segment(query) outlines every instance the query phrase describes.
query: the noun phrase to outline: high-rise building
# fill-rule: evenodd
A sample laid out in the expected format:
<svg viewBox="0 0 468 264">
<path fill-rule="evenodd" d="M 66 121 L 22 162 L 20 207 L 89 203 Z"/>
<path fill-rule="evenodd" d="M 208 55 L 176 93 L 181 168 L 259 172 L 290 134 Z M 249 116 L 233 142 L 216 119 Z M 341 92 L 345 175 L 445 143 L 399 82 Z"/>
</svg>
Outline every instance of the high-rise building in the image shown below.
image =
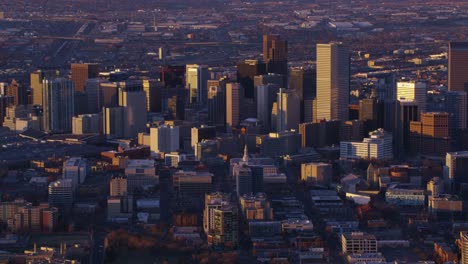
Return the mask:
<svg viewBox="0 0 468 264">
<path fill-rule="evenodd" d="M 405 82 L 401 81 L 397 83 L 397 100 L 405 100 L 414 101 L 417 103 L 420 114 L 426 112 L 427 104 L 427 87 L 426 83 L 413 81 L 411 82 Z"/>
<path fill-rule="evenodd" d="M 348 121 L 348 114 L 350 75 L 350 60 L 349 49 L 341 43 L 332 43 L 328 44 L 317 44 L 317 95 L 316 99 L 317 103 L 315 119 L 335 120 Z"/>
<path fill-rule="evenodd" d="M 105 81 L 99 78 L 91 78 L 93 79 L 88 79 L 86 82 L 85 89 L 87 97 L 87 113 L 94 114 L 94 113 L 98 113 L 101 111 L 104 104 L 103 97 L 103 93 L 101 85 L 101 83 L 104 83 Z"/>
<path fill-rule="evenodd" d="M 179 194 L 192 195 L 204 195 L 211 192 L 212 188 L 213 174 L 205 171 L 183 171 L 181 170 L 176 172 L 172 175 L 173 183 L 174 190 Z"/>
<path fill-rule="evenodd" d="M 359 120 L 347 120 L 349 121 L 342 122 L 340 128 L 339 135 L 340 133 L 340 140 L 343 141 L 360 141 L 366 135 L 365 132 L 364 122 Z"/>
<path fill-rule="evenodd" d="M 102 130 L 104 135 L 108 138 L 120 138 L 125 137 L 125 133 L 124 129 L 125 123 L 125 107 L 104 107 L 102 111 L 102 118 L 103 126 Z"/>
<path fill-rule="evenodd" d="M 72 81 L 64 78 L 60 78 L 56 79 L 43 79 L 43 119 L 44 125 L 43 127 L 46 132 L 68 132 L 72 131 L 72 118 L 74 114 L 74 86 Z"/>
<path fill-rule="evenodd" d="M 197 143 L 200 142 L 205 139 L 212 139 L 216 138 L 216 127 L 212 126 L 202 125 L 199 127 L 192 127 L 191 130 L 191 146 L 194 150 L 195 148 Z"/>
<path fill-rule="evenodd" d="M 179 143 L 179 127 L 175 126 L 164 125 L 155 127 L 150 128 L 150 147 L 152 155 L 160 153 L 169 153 L 177 150 L 180 148 Z"/>
<path fill-rule="evenodd" d="M 450 130 L 451 136 L 456 135 L 455 131 L 465 130 L 467 127 L 467 103 L 468 101 L 467 92 L 463 91 L 448 91 L 445 96 L 446 106 L 446 110 L 449 114 L 449 121 Z"/>
<path fill-rule="evenodd" d="M 219 208 L 214 209 L 214 227 L 212 231 L 208 236 L 208 244 L 217 247 L 234 247 L 238 245 L 239 241 L 239 227 L 238 208 L 233 205 L 224 205 Z"/>
<path fill-rule="evenodd" d="M 260 75 L 266 74 L 266 65 L 264 62 L 257 60 L 246 60 L 237 64 L 237 80 L 244 88 L 244 94 L 245 98 L 254 98 L 254 77 Z"/>
<path fill-rule="evenodd" d="M 393 130 L 394 144 L 394 150 L 396 155 L 398 156 L 402 155 L 409 150 L 410 129 L 410 125 L 411 121 L 419 121 L 419 115 L 418 104 L 414 101 L 400 100 L 395 103 L 397 103 L 395 119 L 395 126 Z"/>
<path fill-rule="evenodd" d="M 448 89 L 451 91 L 468 91 L 468 76 L 466 73 L 468 69 L 468 42 L 449 42 L 448 63 Z"/>
<path fill-rule="evenodd" d="M 208 67 L 203 65 L 192 64 L 188 64 L 186 67 L 186 87 L 189 91 L 189 101 L 191 104 L 195 103 L 203 105 L 207 99 L 207 83 L 209 76 L 208 71 Z"/>
<path fill-rule="evenodd" d="M 252 186 L 253 181 L 252 170 L 247 166 L 238 166 L 233 170 L 233 175 L 236 181 L 236 192 L 238 196 L 241 196 L 245 194 L 249 194 L 253 192 L 253 184 Z"/>
<path fill-rule="evenodd" d="M 219 80 L 209 80 L 207 86 L 208 84 L 208 119 L 215 124 L 220 124 L 224 125 L 226 116 L 226 85 L 229 78 L 223 78 Z"/>
<path fill-rule="evenodd" d="M 274 103 L 278 97 L 278 93 L 281 87 L 276 84 L 271 84 L 260 85 L 256 87 L 257 107 L 257 117 L 264 125 L 268 132 L 271 128 L 271 111 Z M 275 126 L 276 128 L 276 123 Z"/>
<path fill-rule="evenodd" d="M 7 115 L 7 108 L 14 105 L 14 97 L 10 96 L 0 95 L 0 122 L 3 125 L 4 120 Z"/>
<path fill-rule="evenodd" d="M 453 194 L 457 194 L 464 193 L 466 196 L 468 189 L 468 177 L 466 172 L 468 171 L 468 151 L 462 151 L 460 152 L 450 152 L 446 154 L 446 160 L 444 168 L 444 181 L 446 184 L 446 191 Z"/>
<path fill-rule="evenodd" d="M 75 189 L 79 184 L 83 184 L 86 178 L 88 169 L 86 160 L 83 159 L 78 157 L 72 157 L 64 162 L 63 165 L 63 176 L 62 174 L 63 179 L 71 179 L 74 187 Z"/>
<path fill-rule="evenodd" d="M 369 133 L 369 138 L 364 138 L 362 142 L 352 141 L 340 141 L 340 157 L 344 159 L 348 159 L 383 160 L 389 160 L 393 159 L 393 153 L 392 144 L 393 139 L 391 134 L 386 133 L 383 129 L 380 129 Z"/>
<path fill-rule="evenodd" d="M 50 183 L 48 187 L 48 200 L 50 205 L 55 206 L 60 206 L 69 207 L 73 204 L 74 200 L 74 196 L 73 179 L 61 179 L 63 180 L 58 180 Z"/>
<path fill-rule="evenodd" d="M 161 82 L 162 82 L 165 87 L 176 88 L 176 87 L 183 88 L 185 87 L 185 79 L 186 67 L 184 66 L 165 66 L 161 68 L 160 77 Z"/>
<path fill-rule="evenodd" d="M 359 101 L 359 120 L 366 122 L 365 123 L 365 131 L 368 132 L 379 128 L 383 128 L 385 123 L 384 108 L 384 102 L 376 98 L 371 98 L 367 99 L 363 99 Z"/>
<path fill-rule="evenodd" d="M 256 141 L 257 145 L 260 149 L 260 154 L 271 157 L 277 157 L 285 155 L 289 155 L 298 153 L 301 145 L 301 136 L 295 131 L 285 131 L 281 132 L 275 133 L 270 133 L 266 135 L 257 136 Z"/>
<path fill-rule="evenodd" d="M 325 163 L 301 163 L 301 180 L 310 184 L 316 185 L 327 186 L 331 183 L 332 177 L 333 176 L 332 172 L 332 165 Z"/>
<path fill-rule="evenodd" d="M 317 148 L 339 144 L 340 138 L 340 133 L 341 121 L 337 120 L 329 121 L 322 120 L 318 120 L 311 123 L 303 123 L 299 125 L 299 132 L 301 136 L 301 147 L 312 147 Z"/>
<path fill-rule="evenodd" d="M 280 88 L 280 89 L 277 95 L 277 108 L 278 106 L 277 114 L 277 123 L 276 127 L 278 132 L 294 129 L 297 130 L 300 122 L 300 100 L 295 91 L 288 89 Z"/>
<path fill-rule="evenodd" d="M 205 233 L 207 234 L 212 230 L 213 230 L 215 225 L 214 222 L 214 210 L 220 208 L 224 205 L 228 205 L 230 201 L 230 197 L 229 194 L 223 193 L 211 193 L 209 194 L 205 194 L 205 199 L 203 215 L 203 228 Z"/>
<path fill-rule="evenodd" d="M 127 193 L 127 179 L 123 177 L 115 177 L 110 180 L 110 195 L 111 197 L 120 196 L 125 196 Z"/>
<path fill-rule="evenodd" d="M 203 139 L 203 140 L 197 143 L 195 147 L 195 155 L 197 159 L 198 160 L 203 161 L 209 158 L 217 157 L 218 155 L 218 142 L 217 140 Z"/>
<path fill-rule="evenodd" d="M 101 133 L 102 131 L 102 115 L 100 114 L 88 114 L 84 115 L 79 115 L 72 118 L 72 133 L 77 135 L 88 134 Z"/>
<path fill-rule="evenodd" d="M 163 83 L 159 82 L 155 80 L 143 80 L 143 90 L 146 94 L 147 112 L 161 112 L 162 110 L 162 95 Z"/>
<path fill-rule="evenodd" d="M 89 79 L 93 78 L 97 78 L 99 75 L 99 65 L 97 64 L 90 64 L 84 63 L 86 64 L 71 64 L 71 79 L 74 83 L 75 86 L 75 90 L 81 92 L 85 91 L 86 81 Z"/>
<path fill-rule="evenodd" d="M 27 92 L 26 87 L 20 85 L 16 80 L 12 80 L 10 84 L 6 87 L 5 94 L 7 96 L 12 96 L 13 98 L 13 103 L 14 105 L 25 104 L 27 103 Z"/>
<path fill-rule="evenodd" d="M 460 264 L 467 264 L 468 262 L 468 232 L 460 232 L 460 239 L 461 259 Z"/>
<path fill-rule="evenodd" d="M 240 124 L 241 118 L 243 95 L 244 94 L 242 85 L 238 83 L 228 83 L 226 86 L 226 123 L 228 126 L 235 127 Z"/>
<path fill-rule="evenodd" d="M 419 154 L 437 156 L 444 156 L 450 149 L 449 126 L 449 115 L 444 112 L 427 112 L 420 115 L 421 122 L 415 121 L 410 122 L 410 144 L 409 149 L 411 154 Z"/>
<path fill-rule="evenodd" d="M 283 84 L 287 84 L 286 83 L 288 72 L 288 62 L 287 64 L 288 56 L 288 45 L 287 41 L 282 39 L 279 35 L 263 35 L 263 59 L 267 66 L 267 72 L 272 73 L 282 74 L 284 80 Z"/>
<path fill-rule="evenodd" d="M 289 82 L 289 89 L 295 90 L 300 100 L 300 111 L 301 109 L 300 118 L 301 122 L 305 122 L 305 120 L 313 121 L 311 105 L 312 100 L 316 98 L 316 83 L 317 75 L 316 68 L 308 68 L 298 67 L 290 69 Z"/>
<path fill-rule="evenodd" d="M 135 137 L 139 134 L 137 133 L 146 131 L 147 114 L 146 105 L 146 94 L 142 91 L 124 91 L 120 100 L 119 105 L 125 108 L 125 122 L 124 131 L 125 137 Z"/>
<path fill-rule="evenodd" d="M 30 76 L 30 84 L 32 92 L 32 103 L 35 105 L 43 105 L 43 82 L 44 78 L 50 78 L 57 77 L 58 73 L 59 72 L 51 71 L 38 70 L 36 71 L 31 73 Z"/>
</svg>

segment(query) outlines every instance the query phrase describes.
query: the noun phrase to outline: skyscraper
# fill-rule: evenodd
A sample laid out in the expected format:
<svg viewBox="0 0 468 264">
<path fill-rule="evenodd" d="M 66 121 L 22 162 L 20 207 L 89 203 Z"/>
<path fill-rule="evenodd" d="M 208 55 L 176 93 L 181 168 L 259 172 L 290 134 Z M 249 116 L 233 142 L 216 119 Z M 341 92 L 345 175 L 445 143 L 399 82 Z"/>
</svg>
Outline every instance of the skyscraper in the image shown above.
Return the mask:
<svg viewBox="0 0 468 264">
<path fill-rule="evenodd" d="M 429 112 L 420 114 L 420 122 L 416 121 L 410 122 L 410 152 L 413 154 L 420 154 L 436 156 L 444 156 L 450 149 L 449 126 L 449 117 L 448 113 L 442 112 Z"/>
<path fill-rule="evenodd" d="M 192 64 L 188 64 L 186 67 L 186 87 L 189 91 L 190 96 L 189 97 L 189 101 L 191 104 L 195 103 L 202 104 L 206 103 L 207 97 L 207 82 L 209 77 L 208 74 L 208 67 L 203 65 Z"/>
<path fill-rule="evenodd" d="M 341 43 L 332 43 L 328 44 L 317 44 L 317 95 L 316 99 L 317 103 L 315 119 L 320 119 L 333 120 L 338 119 L 344 121 L 348 120 L 349 88 L 349 80 L 350 64 L 349 49 Z"/>
<path fill-rule="evenodd" d="M 414 81 L 406 82 L 400 81 L 402 82 L 397 82 L 397 100 L 412 100 L 416 102 L 418 106 L 419 113 L 423 113 L 426 112 L 427 99 L 427 87 L 426 83 Z"/>
<path fill-rule="evenodd" d="M 254 98 L 254 77 L 260 75 L 266 74 L 266 67 L 265 63 L 258 60 L 246 60 L 237 64 L 237 81 L 240 82 L 244 89 L 245 94 L 243 95 L 247 98 Z"/>
<path fill-rule="evenodd" d="M 219 80 L 209 80 L 207 86 L 208 84 L 208 119 L 215 124 L 220 124 L 224 125 L 226 116 L 226 84 L 229 78 L 223 78 Z"/>
<path fill-rule="evenodd" d="M 243 89 L 241 84 L 237 83 L 228 83 L 226 86 L 226 124 L 232 127 L 235 127 L 239 125 L 241 120 L 241 105 L 243 97 Z"/>
<path fill-rule="evenodd" d="M 162 83 L 155 80 L 143 80 L 143 90 L 146 94 L 147 112 L 161 112 L 162 110 L 162 91 L 163 85 Z"/>
<path fill-rule="evenodd" d="M 295 90 L 300 100 L 300 119 L 302 123 L 306 120 L 312 120 L 311 106 L 311 102 L 316 96 L 316 68 L 308 68 L 298 67 L 290 70 L 289 81 L 289 88 Z"/>
<path fill-rule="evenodd" d="M 266 129 L 270 132 L 271 126 L 271 111 L 274 103 L 277 99 L 277 95 L 280 89 L 279 85 L 270 83 L 265 85 L 260 85 L 256 88 L 257 100 L 257 118 L 262 121 Z M 276 128 L 276 124 L 275 125 Z"/>
<path fill-rule="evenodd" d="M 97 78 L 99 74 L 99 65 L 97 64 L 90 64 L 84 63 L 86 64 L 72 64 L 71 67 L 71 80 L 74 82 L 75 86 L 75 91 L 80 92 L 81 92 L 85 91 L 85 87 L 86 83 L 87 80 L 93 78 Z"/>
<path fill-rule="evenodd" d="M 103 134 L 108 138 L 121 138 L 125 136 L 124 132 L 125 120 L 125 107 L 104 107 L 102 111 L 103 129 Z"/>
<path fill-rule="evenodd" d="M 279 35 L 263 35 L 263 59 L 267 66 L 267 71 L 270 73 L 275 73 L 282 74 L 283 76 L 284 83 L 286 83 L 288 71 L 288 65 L 287 61 L 288 57 L 288 45 L 287 41 L 282 39 Z"/>
<path fill-rule="evenodd" d="M 31 73 L 30 76 L 30 84 L 32 92 L 32 103 L 35 105 L 43 105 L 43 79 L 47 77 L 51 78 L 58 75 L 55 71 L 48 71 L 38 70 L 36 71 Z"/>
<path fill-rule="evenodd" d="M 44 125 L 43 127 L 46 132 L 68 132 L 72 131 L 72 118 L 74 114 L 74 85 L 72 81 L 64 78 L 59 78 L 55 79 L 43 79 L 43 119 Z"/>
<path fill-rule="evenodd" d="M 16 80 L 12 80 L 10 84 L 6 88 L 5 95 L 8 96 L 12 96 L 13 98 L 13 103 L 14 105 L 25 104 L 27 103 L 27 94 L 26 87 L 19 85 L 19 84 Z"/>
<path fill-rule="evenodd" d="M 295 91 L 287 89 L 281 88 L 280 89 L 277 95 L 277 108 L 278 106 L 277 114 L 277 125 L 276 127 L 278 132 L 294 129 L 297 130 L 300 122 L 300 100 Z"/>
<path fill-rule="evenodd" d="M 449 124 L 451 136 L 452 137 L 457 135 L 456 132 L 461 130 L 465 130 L 467 127 L 467 104 L 468 100 L 467 93 L 463 91 L 448 91 L 445 97 L 445 103 L 446 101 L 445 109 L 449 114 Z"/>
<path fill-rule="evenodd" d="M 468 91 L 468 73 L 467 75 L 468 67 L 468 42 L 450 42 L 449 45 L 449 49 L 448 56 L 449 54 L 448 63 L 448 89 L 451 91 Z"/>
<path fill-rule="evenodd" d="M 404 100 L 397 101 L 395 123 L 395 127 L 393 130 L 394 144 L 394 151 L 397 156 L 401 155 L 407 151 L 409 146 L 410 130 L 410 121 L 418 121 L 419 119 L 418 103 L 414 101 Z"/>
<path fill-rule="evenodd" d="M 152 155 L 160 153 L 169 153 L 175 151 L 179 149 L 179 127 L 175 126 L 163 125 L 158 127 L 152 127 L 150 130 L 150 147 Z"/>
<path fill-rule="evenodd" d="M 139 134 L 137 133 L 146 131 L 147 114 L 146 107 L 146 94 L 142 91 L 124 91 L 122 94 L 119 105 L 125 108 L 125 124 L 124 131 L 125 137 L 135 137 Z"/>
</svg>

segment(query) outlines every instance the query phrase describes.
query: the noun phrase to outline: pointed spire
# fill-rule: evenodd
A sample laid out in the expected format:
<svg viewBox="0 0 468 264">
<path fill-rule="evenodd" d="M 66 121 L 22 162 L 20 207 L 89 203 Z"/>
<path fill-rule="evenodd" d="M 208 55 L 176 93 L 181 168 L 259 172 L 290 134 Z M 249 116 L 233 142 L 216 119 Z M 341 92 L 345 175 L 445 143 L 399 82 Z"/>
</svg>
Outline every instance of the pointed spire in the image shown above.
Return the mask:
<svg viewBox="0 0 468 264">
<path fill-rule="evenodd" d="M 246 143 L 245 145 L 244 152 L 243 161 L 248 164 L 249 159 L 248 154 L 248 148 Z"/>
</svg>

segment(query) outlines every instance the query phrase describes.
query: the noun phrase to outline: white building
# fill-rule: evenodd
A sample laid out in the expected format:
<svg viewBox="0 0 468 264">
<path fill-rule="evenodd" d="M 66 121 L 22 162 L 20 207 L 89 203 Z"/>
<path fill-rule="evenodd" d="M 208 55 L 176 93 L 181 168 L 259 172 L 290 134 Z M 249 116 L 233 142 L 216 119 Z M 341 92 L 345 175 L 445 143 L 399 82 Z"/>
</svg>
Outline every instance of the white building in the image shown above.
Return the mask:
<svg viewBox="0 0 468 264">
<path fill-rule="evenodd" d="M 382 128 L 377 130 L 369 133 L 370 138 L 365 138 L 362 142 L 344 141 L 340 142 L 340 157 L 346 159 L 365 159 L 388 160 L 393 159 L 392 139 L 392 135 L 386 132 Z"/>
<path fill-rule="evenodd" d="M 63 179 L 71 179 L 73 183 L 74 188 L 76 188 L 79 184 L 83 184 L 86 178 L 87 174 L 87 164 L 86 160 L 79 157 L 72 157 L 64 162 L 63 165 Z"/>
<path fill-rule="evenodd" d="M 151 154 L 154 155 L 158 153 L 167 153 L 175 151 L 179 149 L 179 127 L 175 126 L 164 125 L 157 127 L 152 127 L 150 130 L 150 144 Z"/>
<path fill-rule="evenodd" d="M 405 100 L 414 101 L 418 104 L 419 113 L 426 112 L 426 108 L 427 102 L 426 103 L 427 92 L 427 87 L 426 83 L 413 81 L 411 82 L 397 82 L 397 100 Z"/>
</svg>

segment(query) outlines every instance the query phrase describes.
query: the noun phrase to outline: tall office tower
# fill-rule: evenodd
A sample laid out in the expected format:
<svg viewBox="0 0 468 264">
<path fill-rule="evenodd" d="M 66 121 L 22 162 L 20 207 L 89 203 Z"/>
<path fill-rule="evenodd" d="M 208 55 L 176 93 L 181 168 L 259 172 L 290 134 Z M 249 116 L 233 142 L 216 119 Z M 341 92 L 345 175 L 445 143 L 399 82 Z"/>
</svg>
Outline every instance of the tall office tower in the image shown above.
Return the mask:
<svg viewBox="0 0 468 264">
<path fill-rule="evenodd" d="M 328 44 L 317 44 L 317 106 L 317 110 L 315 119 L 322 120 L 322 119 L 329 120 L 339 120 L 344 121 L 348 120 L 349 89 L 350 77 L 350 60 L 349 49 L 341 43 L 332 43 Z"/>
<path fill-rule="evenodd" d="M 450 91 L 446 93 L 445 99 L 446 105 L 445 109 L 449 114 L 449 119 L 450 132 L 452 136 L 456 135 L 456 131 L 465 130 L 467 127 L 467 99 L 468 101 L 467 93 L 463 91 Z"/>
<path fill-rule="evenodd" d="M 226 116 L 226 84 L 229 79 L 225 77 L 218 80 L 209 80 L 207 84 L 208 88 L 208 120 L 215 124 L 220 124 L 224 125 Z"/>
<path fill-rule="evenodd" d="M 196 103 L 202 105 L 206 103 L 207 97 L 207 82 L 209 78 L 208 67 L 203 65 L 192 64 L 188 64 L 186 67 L 186 87 L 189 91 L 189 100 L 190 104 Z"/>
<path fill-rule="evenodd" d="M 75 90 L 74 97 L 74 114 L 80 115 L 83 114 L 87 114 L 88 112 L 88 97 L 86 92 L 82 92 L 78 91 L 77 93 Z"/>
<path fill-rule="evenodd" d="M 264 62 L 257 60 L 246 60 L 237 64 L 237 80 L 244 88 L 245 95 L 244 93 L 245 98 L 254 98 L 254 77 L 260 75 L 266 74 L 266 65 Z"/>
<path fill-rule="evenodd" d="M 260 85 L 256 87 L 257 101 L 257 116 L 258 120 L 262 121 L 267 131 L 271 131 L 271 111 L 274 103 L 278 97 L 278 93 L 281 87 L 276 84 L 267 84 L 265 85 Z M 276 123 L 275 126 L 276 128 Z"/>
<path fill-rule="evenodd" d="M 180 87 L 185 87 L 185 79 L 186 67 L 184 66 L 165 66 L 161 68 L 160 77 L 160 79 L 164 86 L 173 88 Z"/>
<path fill-rule="evenodd" d="M 233 175 L 236 181 L 236 192 L 239 197 L 245 194 L 249 194 L 253 192 L 253 179 L 252 170 L 247 166 L 237 166 L 233 171 Z"/>
<path fill-rule="evenodd" d="M 102 106 L 105 107 L 114 107 L 118 106 L 119 101 L 118 84 L 119 83 L 104 82 L 99 83 L 100 88 L 99 88 L 102 95 L 102 100 L 101 98 Z"/>
<path fill-rule="evenodd" d="M 2 125 L 2 127 L 6 116 L 7 116 L 7 108 L 11 106 L 13 106 L 14 100 L 15 99 L 11 96 L 8 96 L 0 95 L 0 122 Z"/>
<path fill-rule="evenodd" d="M 427 112 L 420 115 L 421 122 L 415 121 L 410 122 L 410 152 L 413 154 L 418 154 L 436 156 L 444 156 L 450 149 L 449 126 L 449 117 L 448 113 L 442 112 Z"/>
<path fill-rule="evenodd" d="M 123 196 L 127 194 L 127 179 L 123 177 L 115 177 L 110 180 L 110 196 Z"/>
<path fill-rule="evenodd" d="M 216 127 L 214 126 L 201 125 L 200 127 L 192 127 L 191 130 L 191 148 L 195 148 L 197 143 L 200 142 L 205 139 L 215 139 L 216 137 Z"/>
<path fill-rule="evenodd" d="M 289 82 L 289 88 L 295 90 L 301 100 L 308 99 L 312 99 L 316 97 L 316 89 L 317 89 L 316 85 L 317 73 L 316 68 L 311 68 L 298 67 L 290 69 Z"/>
<path fill-rule="evenodd" d="M 162 126 L 150 128 L 150 143 L 151 155 L 155 155 L 159 153 L 168 153 L 179 150 L 179 127 L 175 126 L 163 125 Z"/>
<path fill-rule="evenodd" d="M 242 85 L 238 83 L 227 83 L 226 86 L 226 123 L 228 126 L 235 127 L 239 125 L 242 117 L 241 118 L 243 95 L 244 94 Z"/>
<path fill-rule="evenodd" d="M 169 119 L 174 120 L 184 120 L 185 118 L 185 113 L 186 101 L 187 91 L 184 89 L 176 88 L 178 89 L 170 89 L 172 90 L 169 97 L 164 97 L 167 105 L 162 108 L 167 110 L 169 116 Z"/>
<path fill-rule="evenodd" d="M 299 132 L 301 136 L 301 147 L 314 147 L 316 148 L 340 144 L 339 143 L 340 139 L 340 131 L 341 121 L 337 120 L 331 121 L 320 120 L 315 122 L 309 123 L 301 123 L 299 126 Z"/>
<path fill-rule="evenodd" d="M 79 157 L 72 157 L 64 162 L 63 165 L 63 171 L 62 178 L 65 179 L 71 179 L 73 187 L 76 188 L 79 184 L 83 184 L 86 178 L 88 169 L 86 160 L 83 159 Z"/>
<path fill-rule="evenodd" d="M 84 115 L 79 115 L 72 118 L 72 133 L 77 135 L 90 134 L 94 134 L 101 133 L 102 131 L 102 114 L 88 114 Z"/>
<path fill-rule="evenodd" d="M 43 79 L 43 120 L 44 124 L 43 127 L 46 132 L 68 132 L 72 131 L 72 118 L 74 114 L 74 85 L 72 81 L 64 78 L 59 78 L 55 79 Z"/>
<path fill-rule="evenodd" d="M 155 80 L 143 80 L 143 90 L 146 94 L 147 112 L 161 112 L 162 110 L 162 91 L 163 85 L 162 83 Z"/>
<path fill-rule="evenodd" d="M 220 208 L 214 209 L 214 227 L 213 231 L 209 236 L 209 244 L 210 244 L 216 247 L 227 247 L 231 248 L 237 246 L 239 242 L 239 227 L 238 208 L 233 205 L 225 205 Z"/>
<path fill-rule="evenodd" d="M 159 177 L 156 173 L 155 164 L 154 160 L 139 160 L 133 159 L 127 161 L 127 166 L 125 169 L 125 174 L 127 178 L 128 192 L 129 194 L 133 194 L 136 190 L 144 188 L 148 186 L 156 186 L 159 182 Z"/>
<path fill-rule="evenodd" d="M 125 108 L 125 124 L 124 131 L 125 137 L 136 137 L 139 132 L 145 132 L 146 130 L 147 115 L 146 106 L 146 94 L 142 91 L 132 91 L 130 92 L 124 91 L 121 99 L 119 105 Z"/>
<path fill-rule="evenodd" d="M 90 64 L 86 63 L 84 64 L 71 64 L 71 79 L 74 83 L 75 85 L 75 89 L 77 92 L 81 92 L 85 91 L 85 87 L 87 79 L 96 78 L 99 76 L 99 65 L 97 64 Z"/>
<path fill-rule="evenodd" d="M 448 87 L 449 91 L 468 91 L 468 76 L 467 72 L 468 68 L 468 42 L 450 42 L 449 45 L 448 72 Z"/>
<path fill-rule="evenodd" d="M 104 107 L 102 111 L 102 116 L 103 126 L 102 130 L 104 135 L 108 138 L 120 138 L 125 137 L 124 125 L 126 125 L 125 120 L 125 107 Z"/>
<path fill-rule="evenodd" d="M 257 87 L 261 85 L 274 84 L 280 87 L 286 87 L 286 84 L 282 81 L 284 81 L 283 78 L 284 76 L 280 74 L 269 73 L 264 75 L 254 76 L 254 98 L 257 99 L 256 90 Z"/>
<path fill-rule="evenodd" d="M 312 120 L 311 106 L 310 103 L 316 96 L 316 80 L 317 76 L 316 72 L 316 68 L 308 68 L 298 67 L 290 69 L 289 80 L 289 89 L 295 90 L 297 95 L 299 96 L 301 106 L 300 107 L 301 111 L 300 115 L 301 122 L 304 122 L 307 117 L 307 120 Z M 309 102 L 306 105 L 306 101 Z M 308 110 L 305 110 L 307 106 Z"/>
<path fill-rule="evenodd" d="M 205 194 L 205 200 L 203 214 L 203 228 L 205 233 L 207 234 L 212 230 L 213 230 L 215 226 L 214 219 L 214 210 L 220 208 L 224 205 L 228 205 L 230 201 L 230 195 L 225 193 L 213 193 L 209 194 Z"/>
<path fill-rule="evenodd" d="M 466 172 L 468 171 L 468 151 L 463 151 L 459 152 L 450 152 L 446 154 L 446 160 L 444 168 L 444 181 L 446 184 L 445 188 L 449 193 L 454 194 L 459 194 L 463 192 L 467 195 L 468 189 L 468 177 Z M 466 195 L 464 198 L 466 199 Z"/>
<path fill-rule="evenodd" d="M 27 92 L 26 87 L 22 86 L 20 86 L 18 82 L 16 80 L 12 80 L 10 84 L 6 87 L 5 94 L 7 96 L 12 96 L 14 99 L 13 105 L 26 104 L 27 102 Z"/>
<path fill-rule="evenodd" d="M 359 120 L 365 122 L 365 132 L 366 134 L 371 131 L 384 127 L 385 120 L 384 117 L 384 102 L 376 98 L 370 98 L 368 99 L 363 99 L 359 101 Z"/>
<path fill-rule="evenodd" d="M 294 129 L 297 130 L 300 122 L 300 100 L 295 91 L 282 88 L 281 87 L 277 95 L 277 108 L 278 106 L 277 115 L 277 125 L 276 127 L 278 132 Z"/>
<path fill-rule="evenodd" d="M 401 82 L 397 82 L 397 100 L 407 100 L 414 101 L 418 104 L 419 114 L 426 112 L 427 104 L 427 87 L 426 83 L 413 81 L 414 82 L 403 82 L 399 81 Z"/>
<path fill-rule="evenodd" d="M 419 119 L 418 103 L 414 101 L 403 100 L 399 100 L 397 103 L 396 113 L 395 120 L 395 127 L 393 130 L 394 144 L 394 151 L 396 156 L 400 156 L 404 154 L 408 150 L 410 134 L 410 125 L 411 121 L 418 121 Z"/>
<path fill-rule="evenodd" d="M 101 85 L 101 83 L 104 83 L 105 81 L 98 78 L 91 78 L 93 79 L 88 79 L 86 82 L 85 88 L 87 97 L 87 112 L 91 114 L 99 113 L 102 109 L 104 102 L 103 97 L 103 93 Z"/>
<path fill-rule="evenodd" d="M 38 70 L 36 71 L 31 73 L 30 76 L 30 84 L 32 92 L 32 103 L 35 105 L 43 105 L 43 79 L 46 78 L 51 78 L 56 77 L 58 76 L 58 72 L 52 71 L 48 71 Z"/>
<path fill-rule="evenodd" d="M 282 74 L 283 76 L 284 84 L 288 83 L 287 82 L 288 68 L 288 45 L 287 41 L 282 39 L 279 35 L 263 35 L 263 59 L 267 66 L 267 72 L 272 73 Z"/>
<path fill-rule="evenodd" d="M 72 179 L 62 179 L 50 183 L 48 187 L 48 201 L 51 206 L 64 207 L 69 207 L 73 204 L 74 200 L 74 192 L 73 183 Z"/>
</svg>

